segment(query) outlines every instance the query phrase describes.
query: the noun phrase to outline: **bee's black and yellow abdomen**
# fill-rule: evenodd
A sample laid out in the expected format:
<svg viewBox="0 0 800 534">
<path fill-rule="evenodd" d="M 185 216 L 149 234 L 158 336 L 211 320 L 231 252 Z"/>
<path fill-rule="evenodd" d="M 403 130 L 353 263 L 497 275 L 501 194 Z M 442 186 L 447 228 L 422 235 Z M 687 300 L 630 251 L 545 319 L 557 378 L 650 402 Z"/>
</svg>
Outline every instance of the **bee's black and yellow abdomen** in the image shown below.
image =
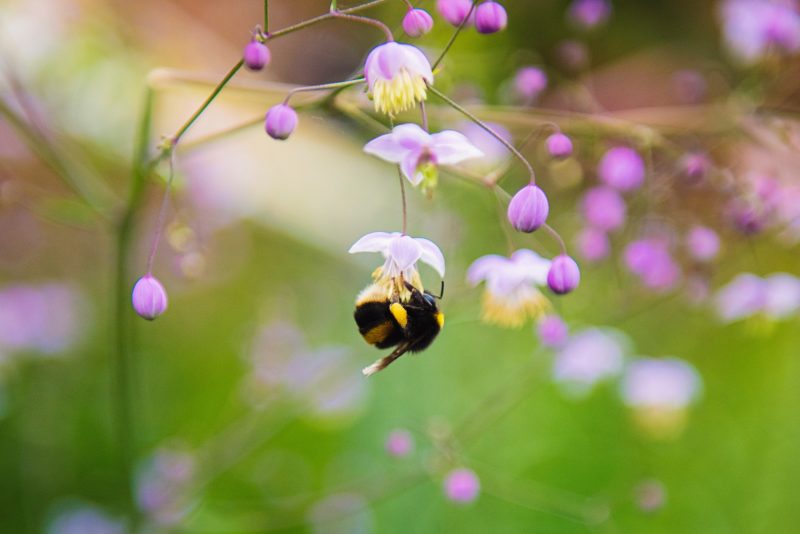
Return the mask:
<svg viewBox="0 0 800 534">
<path fill-rule="evenodd" d="M 441 331 L 443 323 L 443 315 L 437 309 L 421 309 L 409 306 L 406 309 L 408 313 L 408 324 L 406 328 L 406 335 L 411 343 L 408 350 L 411 352 L 419 352 L 427 348 L 435 339 Z"/>
<path fill-rule="evenodd" d="M 366 342 L 381 349 L 394 346 L 404 339 L 403 330 L 397 323 L 391 312 L 388 301 L 381 302 L 373 301 L 358 304 L 354 313 L 354 317 L 360 333 Z"/>
</svg>

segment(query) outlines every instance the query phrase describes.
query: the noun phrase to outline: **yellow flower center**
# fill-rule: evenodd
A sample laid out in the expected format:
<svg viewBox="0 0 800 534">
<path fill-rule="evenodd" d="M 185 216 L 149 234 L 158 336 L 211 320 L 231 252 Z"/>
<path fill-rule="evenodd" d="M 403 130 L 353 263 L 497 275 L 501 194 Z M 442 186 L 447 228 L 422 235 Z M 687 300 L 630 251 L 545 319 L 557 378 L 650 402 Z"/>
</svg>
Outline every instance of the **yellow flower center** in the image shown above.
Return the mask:
<svg viewBox="0 0 800 534">
<path fill-rule="evenodd" d="M 427 88 L 424 78 L 420 76 L 412 77 L 407 69 L 403 68 L 390 80 L 378 79 L 373 85 L 371 96 L 374 102 L 375 110 L 393 117 L 398 113 L 414 107 L 417 103 L 426 99 L 427 95 Z"/>
<path fill-rule="evenodd" d="M 482 312 L 481 319 L 485 322 L 508 328 L 520 328 L 528 318 L 538 318 L 550 310 L 552 304 L 541 292 L 534 289 L 510 297 L 499 297 L 488 291 L 484 293 L 482 301 Z"/>
</svg>

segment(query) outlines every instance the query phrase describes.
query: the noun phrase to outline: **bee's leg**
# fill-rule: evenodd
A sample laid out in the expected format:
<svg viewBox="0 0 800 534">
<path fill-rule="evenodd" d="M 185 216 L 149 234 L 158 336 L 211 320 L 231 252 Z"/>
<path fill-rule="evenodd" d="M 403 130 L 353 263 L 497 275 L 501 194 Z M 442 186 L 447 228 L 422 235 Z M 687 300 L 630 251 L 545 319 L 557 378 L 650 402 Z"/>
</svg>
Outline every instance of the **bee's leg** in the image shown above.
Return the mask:
<svg viewBox="0 0 800 534">
<path fill-rule="evenodd" d="M 362 372 L 365 376 L 370 376 L 384 369 L 405 353 L 413 345 L 409 342 L 404 342 L 399 345 L 392 353 L 378 360 L 371 365 L 363 369 Z"/>
</svg>

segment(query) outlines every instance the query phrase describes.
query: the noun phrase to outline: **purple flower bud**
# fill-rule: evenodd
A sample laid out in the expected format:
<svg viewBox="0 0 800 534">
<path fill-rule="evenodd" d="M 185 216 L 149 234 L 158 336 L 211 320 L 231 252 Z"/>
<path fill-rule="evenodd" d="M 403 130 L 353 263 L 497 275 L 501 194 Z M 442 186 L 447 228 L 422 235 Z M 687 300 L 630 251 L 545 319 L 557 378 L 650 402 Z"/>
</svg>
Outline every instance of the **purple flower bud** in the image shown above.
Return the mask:
<svg viewBox="0 0 800 534">
<path fill-rule="evenodd" d="M 258 71 L 264 68 L 271 61 L 271 54 L 267 46 L 259 41 L 253 40 L 245 46 L 243 54 L 243 60 L 246 67 L 253 71 Z"/>
<path fill-rule="evenodd" d="M 537 326 L 537 335 L 542 345 L 553 348 L 559 347 L 565 344 L 568 338 L 568 327 L 558 315 L 547 315 L 540 320 Z"/>
<path fill-rule="evenodd" d="M 562 66 L 571 71 L 580 71 L 584 69 L 588 66 L 590 58 L 589 50 L 585 44 L 581 42 L 573 40 L 565 40 L 558 45 L 556 51 L 557 58 Z"/>
<path fill-rule="evenodd" d="M 152 320 L 161 315 L 166 311 L 168 304 L 168 300 L 166 292 L 162 284 L 156 278 L 149 274 L 147 274 L 136 282 L 132 292 L 132 305 L 136 313 L 141 317 L 148 320 Z"/>
<path fill-rule="evenodd" d="M 623 192 L 632 190 L 641 186 L 644 180 L 645 174 L 645 167 L 644 162 L 637 152 L 630 148 L 626 147 L 616 147 L 611 149 L 604 155 L 599 164 L 598 170 L 598 174 L 602 182 Z"/>
<path fill-rule="evenodd" d="M 548 86 L 548 78 L 544 71 L 539 67 L 527 66 L 519 69 L 515 75 L 513 82 L 513 87 L 514 91 L 519 98 L 525 101 L 529 102 L 537 98 L 542 91 Z"/>
<path fill-rule="evenodd" d="M 459 26 L 469 14 L 472 7 L 472 2 L 469 0 L 437 0 L 437 9 L 442 17 L 449 23 L 454 26 Z"/>
<path fill-rule="evenodd" d="M 709 228 L 702 226 L 694 226 L 687 235 L 686 241 L 687 247 L 691 256 L 696 260 L 702 262 L 706 262 L 714 259 L 719 252 L 720 246 L 720 240 L 716 232 Z"/>
<path fill-rule="evenodd" d="M 587 191 L 584 196 L 582 202 L 582 207 L 583 215 L 589 225 L 605 232 L 612 231 L 619 228 L 625 223 L 627 211 L 625 202 L 621 195 L 615 190 L 611 188 L 603 186 L 598 186 Z"/>
<path fill-rule="evenodd" d="M 402 25 L 406 34 L 412 37 L 419 37 L 430 32 L 433 27 L 433 20 L 430 14 L 426 11 L 422 9 L 410 9 L 403 18 Z"/>
<path fill-rule="evenodd" d="M 697 104 L 705 100 L 708 90 L 707 82 L 701 73 L 695 70 L 691 70 L 687 69 L 678 71 L 673 74 L 672 79 L 674 90 L 679 101 L 685 104 Z"/>
<path fill-rule="evenodd" d="M 735 228 L 744 235 L 754 235 L 760 233 L 766 226 L 766 218 L 763 212 L 754 202 L 742 199 L 734 199 L 728 207 L 728 214 Z"/>
<path fill-rule="evenodd" d="M 611 14 L 611 6 L 608 0 L 575 0 L 571 5 L 568 13 L 571 20 L 579 26 L 585 29 L 592 29 L 602 25 L 607 21 Z"/>
<path fill-rule="evenodd" d="M 555 293 L 561 295 L 569 293 L 578 287 L 580 280 L 580 271 L 576 262 L 568 256 L 562 254 L 553 259 L 547 278 L 547 282 L 550 289 Z"/>
<path fill-rule="evenodd" d="M 411 453 L 414 447 L 414 441 L 412 435 L 406 429 L 396 429 L 391 432 L 385 444 L 386 451 L 391 455 L 397 457 L 404 457 Z"/>
<path fill-rule="evenodd" d="M 265 128 L 269 136 L 277 140 L 286 140 L 292 133 L 297 126 L 298 118 L 296 112 L 289 106 L 285 104 L 281 104 L 271 107 L 266 115 Z"/>
<path fill-rule="evenodd" d="M 577 237 L 577 245 L 583 258 L 591 262 L 597 262 L 606 258 L 610 252 L 610 243 L 607 235 L 604 231 L 591 227 L 587 227 L 580 232 Z"/>
<path fill-rule="evenodd" d="M 498 32 L 504 29 L 507 24 L 507 14 L 503 6 L 491 0 L 490 0 L 479 5 L 475 12 L 475 27 L 478 32 L 484 34 L 489 34 Z"/>
<path fill-rule="evenodd" d="M 461 468 L 452 471 L 448 474 L 444 482 L 445 493 L 450 500 L 459 503 L 466 504 L 475 500 L 478 496 L 480 489 L 480 482 L 477 476 L 472 470 L 465 468 Z"/>
<path fill-rule="evenodd" d="M 561 159 L 569 157 L 573 151 L 573 145 L 571 139 L 563 133 L 559 132 L 549 136 L 546 141 L 547 150 L 551 157 Z"/>
<path fill-rule="evenodd" d="M 679 266 L 675 261 L 669 251 L 669 245 L 665 240 L 656 238 L 647 238 L 631 242 L 625 249 L 624 258 L 625 264 L 632 273 L 636 274 L 647 288 L 660 292 L 672 289 L 679 281 L 682 273 Z"/>
<path fill-rule="evenodd" d="M 683 174 L 692 185 L 700 183 L 706 176 L 712 167 L 712 163 L 706 155 L 702 153 L 697 152 L 686 154 L 680 160 L 679 165 Z"/>
<path fill-rule="evenodd" d="M 545 193 L 538 187 L 532 184 L 529 184 L 518 191 L 511 200 L 507 213 L 508 219 L 511 224 L 516 230 L 528 233 L 535 231 L 545 223 L 549 213 L 549 204 Z"/>
</svg>

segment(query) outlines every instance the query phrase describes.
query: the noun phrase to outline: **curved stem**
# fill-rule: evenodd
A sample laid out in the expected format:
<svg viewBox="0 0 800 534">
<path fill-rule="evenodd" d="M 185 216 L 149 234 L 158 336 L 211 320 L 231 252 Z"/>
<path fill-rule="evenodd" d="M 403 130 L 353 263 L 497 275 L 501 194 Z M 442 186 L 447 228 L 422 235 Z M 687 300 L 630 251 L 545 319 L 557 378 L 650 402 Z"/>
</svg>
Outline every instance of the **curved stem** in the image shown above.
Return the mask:
<svg viewBox="0 0 800 534">
<path fill-rule="evenodd" d="M 299 30 L 334 17 L 332 11 L 324 14 L 271 33 L 267 35 L 267 39 L 273 39 Z M 371 8 L 386 2 L 387 0 L 372 0 L 363 4 L 344 9 L 338 10 L 333 5 L 337 13 L 344 14 L 348 14 L 357 12 Z"/>
<path fill-rule="evenodd" d="M 173 144 L 169 150 L 169 172 L 160 209 L 157 217 L 156 228 L 146 266 L 146 274 L 151 275 L 154 261 L 163 230 L 171 187 L 173 182 L 174 174 L 175 145 Z"/>
<path fill-rule="evenodd" d="M 394 42 L 394 37 L 391 30 L 381 21 L 367 17 L 348 14 L 340 11 L 334 10 L 330 12 L 334 17 L 370 25 L 379 29 L 384 33 L 388 42 Z"/>
<path fill-rule="evenodd" d="M 543 226 L 554 238 L 558 243 L 560 247 L 562 255 L 567 255 L 567 249 L 565 243 L 559 233 L 553 228 L 548 224 L 544 224 Z"/>
<path fill-rule="evenodd" d="M 302 87 L 294 89 L 288 92 L 286 97 L 283 102 L 284 105 L 288 105 L 290 98 L 295 94 L 301 92 L 318 91 L 345 88 L 365 82 L 365 77 L 360 77 L 355 79 L 338 82 Z"/>
<path fill-rule="evenodd" d="M 467 117 L 495 138 L 502 144 L 525 166 L 529 173 L 531 184 L 535 184 L 535 173 L 529 161 L 510 143 L 487 124 L 482 121 L 473 114 L 432 86 L 428 84 L 428 89 L 435 94 L 446 103 Z"/>
</svg>

